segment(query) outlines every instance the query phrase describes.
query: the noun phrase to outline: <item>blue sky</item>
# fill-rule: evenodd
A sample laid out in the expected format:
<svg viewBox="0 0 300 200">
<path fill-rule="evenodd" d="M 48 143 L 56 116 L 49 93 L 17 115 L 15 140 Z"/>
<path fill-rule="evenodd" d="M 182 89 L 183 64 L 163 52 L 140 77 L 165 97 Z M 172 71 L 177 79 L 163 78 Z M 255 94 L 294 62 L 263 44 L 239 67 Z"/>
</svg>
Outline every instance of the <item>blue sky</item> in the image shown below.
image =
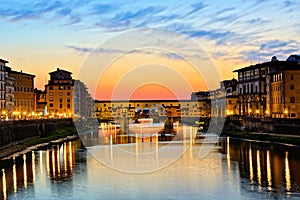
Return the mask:
<svg viewBox="0 0 300 200">
<path fill-rule="evenodd" d="M 300 36 L 300 1 L 247 0 L 219 1 L 129 1 L 70 0 L 62 1 L 31 1 L 27 0 L 21 1 L 17 0 L 5 1 L 1 0 L 0 17 L 1 35 L 0 39 L 2 47 L 0 57 L 9 61 L 11 66 L 17 70 L 23 70 L 37 75 L 36 82 L 40 89 L 48 78 L 48 72 L 54 70 L 59 66 L 67 70 L 73 71 L 75 76 L 80 67 L 91 51 L 105 41 L 125 31 L 140 28 L 160 28 L 178 32 L 189 37 L 205 50 L 219 70 L 223 78 L 233 78 L 232 70 L 254 63 L 268 61 L 275 55 L 282 60 L 286 59 L 290 54 L 299 54 Z M 111 50 L 101 49 L 102 52 Z"/>
</svg>

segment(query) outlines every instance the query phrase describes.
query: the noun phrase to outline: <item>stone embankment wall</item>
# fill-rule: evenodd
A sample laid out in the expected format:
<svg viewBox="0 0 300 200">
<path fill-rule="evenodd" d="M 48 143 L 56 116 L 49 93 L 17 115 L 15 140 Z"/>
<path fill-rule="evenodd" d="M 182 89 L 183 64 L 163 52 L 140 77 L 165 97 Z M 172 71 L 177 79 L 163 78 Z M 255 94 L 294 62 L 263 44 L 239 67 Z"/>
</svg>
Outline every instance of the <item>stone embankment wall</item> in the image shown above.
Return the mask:
<svg viewBox="0 0 300 200">
<path fill-rule="evenodd" d="M 275 133 L 286 134 L 292 134 L 299 135 L 300 133 L 300 119 L 294 119 L 286 118 L 282 119 L 276 118 L 263 118 L 247 117 L 243 117 L 245 118 L 240 118 L 240 124 L 242 124 L 242 126 L 247 127 L 250 131 L 265 132 Z M 233 121 L 237 119 L 231 118 L 232 122 Z"/>
<path fill-rule="evenodd" d="M 0 124 L 0 147 L 2 146 L 11 144 L 25 139 L 29 139 L 35 137 L 44 137 L 48 135 L 46 134 L 61 128 L 73 126 L 73 122 L 72 119 L 43 119 L 41 120 L 29 120 L 7 121 L 1 121 Z"/>
</svg>

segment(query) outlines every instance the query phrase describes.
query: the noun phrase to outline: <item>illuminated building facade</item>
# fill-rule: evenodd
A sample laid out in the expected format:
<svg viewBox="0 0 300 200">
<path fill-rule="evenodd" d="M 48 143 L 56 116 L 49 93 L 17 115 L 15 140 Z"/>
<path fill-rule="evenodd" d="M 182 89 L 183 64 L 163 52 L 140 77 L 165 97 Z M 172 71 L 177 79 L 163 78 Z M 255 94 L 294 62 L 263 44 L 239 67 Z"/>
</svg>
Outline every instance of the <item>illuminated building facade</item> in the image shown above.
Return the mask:
<svg viewBox="0 0 300 200">
<path fill-rule="evenodd" d="M 267 87 L 266 83 L 266 79 L 269 62 L 265 63 L 253 65 L 233 71 L 238 73 L 238 105 L 239 115 L 260 116 L 265 114 L 266 108 L 266 98 L 267 94 L 266 87 Z"/>
<path fill-rule="evenodd" d="M 4 115 L 5 109 L 5 99 L 6 99 L 5 95 L 6 91 L 6 86 L 5 86 L 6 84 L 5 77 L 6 71 L 5 73 L 6 69 L 5 70 L 6 66 L 6 63 L 8 63 L 8 61 L 1 59 L 0 60 L 0 105 L 1 119 L 2 117 L 2 112 Z"/>
<path fill-rule="evenodd" d="M 186 100 L 133 100 L 127 101 L 123 100 L 117 101 L 100 101 L 96 100 L 95 103 L 96 116 L 100 119 L 109 119 L 111 120 L 116 119 L 122 116 L 122 111 L 126 110 L 127 114 L 131 119 L 148 117 L 153 118 L 164 118 L 168 115 L 178 119 L 186 118 L 191 117 L 201 117 L 206 118 L 210 117 L 210 100 L 206 98 L 204 101 L 204 99 L 196 101 Z"/>
<path fill-rule="evenodd" d="M 5 104 L 6 108 L 5 115 L 6 113 L 6 119 L 11 119 L 13 118 L 13 114 L 15 107 L 14 108 L 15 98 L 15 94 L 14 87 L 15 81 L 13 77 L 8 76 L 8 73 L 6 73 L 6 92 L 5 97 L 6 95 L 6 100 Z"/>
<path fill-rule="evenodd" d="M 73 117 L 73 104 L 74 80 L 71 75 L 73 73 L 57 68 L 57 70 L 49 73 L 50 77 L 50 80 L 49 80 L 47 85 L 45 85 L 46 96 L 47 108 L 47 114 L 51 117 Z"/>
<path fill-rule="evenodd" d="M 14 103 L 15 111 L 15 117 L 20 118 L 24 118 L 29 114 L 33 112 L 34 112 L 34 81 L 35 75 L 30 74 L 19 71 L 21 72 L 11 70 L 11 68 L 7 67 L 8 76 L 13 78 L 14 80 L 14 93 L 15 105 Z"/>
<path fill-rule="evenodd" d="M 291 55 L 286 61 L 277 61 L 277 65 L 270 69 L 269 74 L 267 78 L 267 82 L 270 86 L 268 87 L 267 106 L 267 113 L 269 117 L 276 118 L 300 118 L 300 56 Z"/>
</svg>

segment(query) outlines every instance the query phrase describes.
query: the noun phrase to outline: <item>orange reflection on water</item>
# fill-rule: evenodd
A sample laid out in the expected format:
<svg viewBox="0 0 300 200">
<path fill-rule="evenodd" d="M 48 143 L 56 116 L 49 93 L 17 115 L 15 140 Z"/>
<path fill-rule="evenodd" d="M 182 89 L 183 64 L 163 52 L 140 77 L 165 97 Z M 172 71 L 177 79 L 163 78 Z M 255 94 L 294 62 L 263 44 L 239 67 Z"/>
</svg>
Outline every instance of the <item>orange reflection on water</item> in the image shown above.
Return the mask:
<svg viewBox="0 0 300 200">
<path fill-rule="evenodd" d="M 35 164 L 35 155 L 33 150 L 32 152 L 32 170 L 33 176 L 32 174 L 33 178 L 33 182 L 35 182 L 35 171 L 36 173 Z"/>
<path fill-rule="evenodd" d="M 3 199 L 6 200 L 7 198 L 7 191 L 6 180 L 6 176 L 5 171 L 6 170 L 2 169 L 2 183 L 3 189 L 2 187 L 3 191 Z"/>
<path fill-rule="evenodd" d="M 260 156 L 260 152 L 261 151 L 257 150 L 257 176 L 259 188 L 260 191 L 261 189 L 261 183 L 262 185 L 261 178 L 262 180 L 261 173 L 261 167 Z"/>
<path fill-rule="evenodd" d="M 50 177 L 50 157 L 49 159 L 50 156 L 49 155 L 50 153 L 48 149 L 46 152 L 46 165 L 48 177 Z"/>
<path fill-rule="evenodd" d="M 72 142 L 69 142 L 69 157 L 70 169 L 71 173 L 73 169 L 72 170 L 73 162 L 73 157 L 72 146 Z"/>
<path fill-rule="evenodd" d="M 16 165 L 14 162 L 13 169 L 13 183 L 14 193 L 18 192 L 17 191 L 17 178 L 16 169 Z"/>
<path fill-rule="evenodd" d="M 227 159 L 228 173 L 230 173 L 230 169 L 231 165 L 230 160 L 230 141 L 229 143 L 230 139 L 231 138 L 227 137 L 227 152 L 226 157 Z"/>
<path fill-rule="evenodd" d="M 268 190 L 271 190 L 272 188 L 272 184 L 271 169 L 270 156 L 270 152 L 271 151 L 267 150 L 267 178 L 268 186 Z"/>
<path fill-rule="evenodd" d="M 286 186 L 286 190 L 289 191 L 291 190 L 291 181 L 290 172 L 289 163 L 288 156 L 288 152 L 285 152 L 285 174 Z"/>
<path fill-rule="evenodd" d="M 252 151 L 250 146 L 249 151 L 249 170 L 250 174 L 249 175 L 251 185 L 252 183 L 253 185 L 253 170 L 252 155 Z"/>
<path fill-rule="evenodd" d="M 23 154 L 23 159 L 24 163 L 23 161 L 23 166 L 24 180 L 24 187 L 27 188 L 27 176 L 26 161 L 26 154 Z"/>
</svg>

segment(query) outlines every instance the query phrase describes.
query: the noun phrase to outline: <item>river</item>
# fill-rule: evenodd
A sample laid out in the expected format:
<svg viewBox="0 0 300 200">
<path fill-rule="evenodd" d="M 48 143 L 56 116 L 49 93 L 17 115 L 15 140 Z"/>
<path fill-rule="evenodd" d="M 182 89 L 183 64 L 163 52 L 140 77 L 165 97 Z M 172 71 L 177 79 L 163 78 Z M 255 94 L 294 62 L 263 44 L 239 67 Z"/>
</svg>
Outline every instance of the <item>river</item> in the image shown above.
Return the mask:
<svg viewBox="0 0 300 200">
<path fill-rule="evenodd" d="M 156 170 L 140 173 L 134 173 L 113 168 L 98 157 L 92 151 L 82 148 L 81 141 L 71 141 L 27 153 L 6 161 L 1 161 L 0 198 L 5 199 L 136 199 L 300 199 L 300 149 L 292 146 L 237 140 L 229 138 L 222 138 L 205 157 L 199 157 L 199 151 L 206 145 L 199 142 L 185 142 L 186 148 L 180 148 L 184 145 L 176 142 L 169 150 L 169 154 L 178 149 L 183 152 L 178 158 Z M 124 148 L 136 150 L 140 152 L 144 149 L 152 149 L 165 147 L 167 142 L 159 143 L 153 141 L 136 144 L 126 144 Z M 133 166 L 133 160 L 127 159 L 122 156 L 122 162 L 127 166 Z M 114 163 L 121 157 L 114 154 Z M 144 162 L 144 160 L 136 158 L 135 162 Z"/>
</svg>

